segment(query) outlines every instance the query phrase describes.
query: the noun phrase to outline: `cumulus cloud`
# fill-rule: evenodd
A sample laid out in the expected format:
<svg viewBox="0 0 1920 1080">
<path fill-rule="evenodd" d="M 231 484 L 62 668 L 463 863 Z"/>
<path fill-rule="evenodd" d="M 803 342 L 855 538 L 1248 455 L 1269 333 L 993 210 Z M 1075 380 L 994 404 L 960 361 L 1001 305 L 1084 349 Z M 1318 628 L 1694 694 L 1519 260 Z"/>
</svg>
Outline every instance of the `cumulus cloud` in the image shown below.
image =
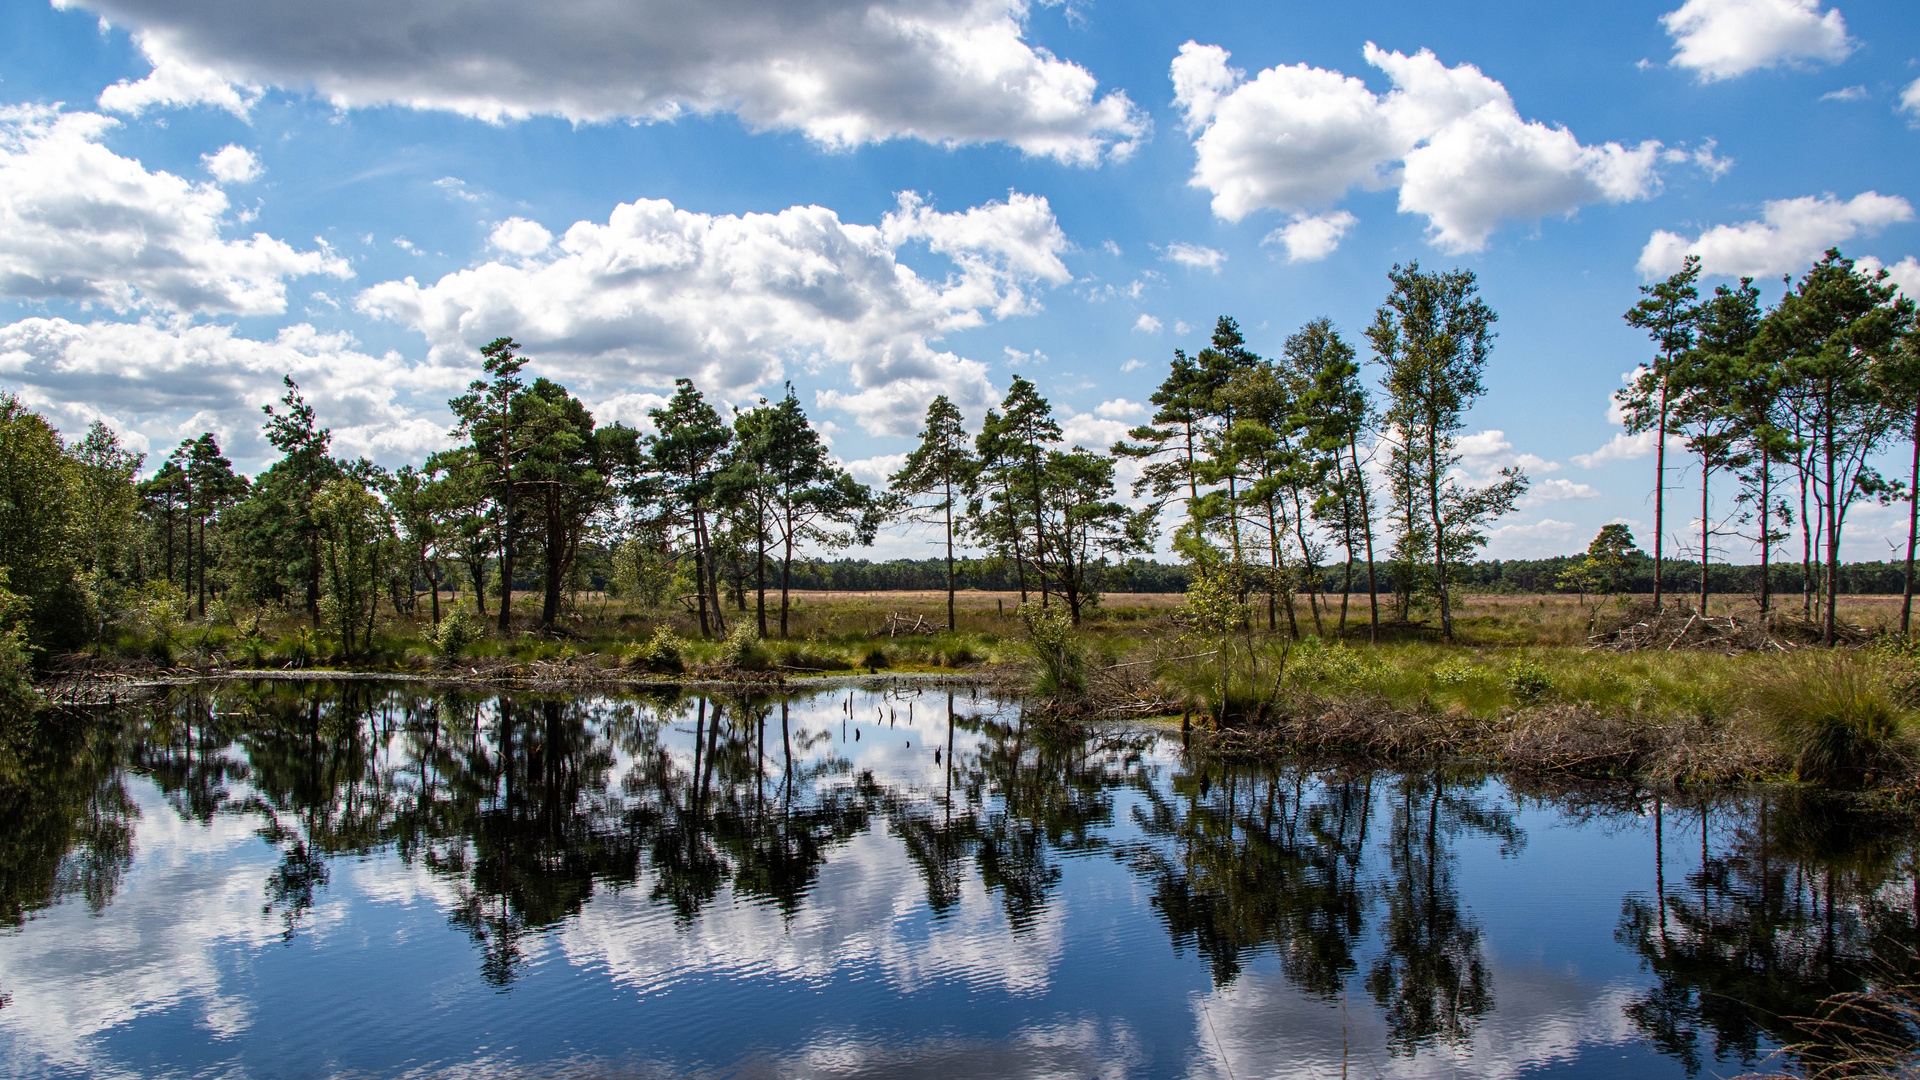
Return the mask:
<svg viewBox="0 0 1920 1080">
<path fill-rule="evenodd" d="M 1601 492 L 1590 485 L 1561 478 L 1549 478 L 1532 482 L 1526 495 L 1519 501 L 1521 506 L 1536 506 L 1555 501 L 1594 499 L 1600 496 Z"/>
<path fill-rule="evenodd" d="M 1577 466 L 1588 469 L 1595 468 L 1609 461 L 1634 460 L 1652 455 L 1658 447 L 1657 432 L 1649 431 L 1636 434 L 1621 432 L 1614 433 L 1608 442 L 1593 452 L 1572 455 L 1570 459 Z"/>
<path fill-rule="evenodd" d="M 1489 530 L 1487 552 L 1490 557 L 1501 558 L 1549 557 L 1573 550 L 1569 545 L 1577 543 L 1581 534 L 1580 528 L 1574 523 L 1548 518 L 1532 523 L 1518 523 L 1499 526 Z"/>
<path fill-rule="evenodd" d="M 1193 269 L 1204 269 L 1218 273 L 1219 266 L 1228 258 L 1224 252 L 1204 246 L 1180 242 L 1167 245 L 1163 257 L 1168 260 Z"/>
<path fill-rule="evenodd" d="M 241 241 L 222 238 L 229 199 L 214 183 L 195 183 L 112 153 L 99 140 L 119 122 L 94 113 L 72 113 L 41 106 L 0 107 L 0 294 L 39 300 L 61 299 L 102 304 L 121 311 L 144 307 L 189 312 L 259 315 L 285 311 L 285 279 L 314 273 L 351 277 L 349 265 L 325 247 L 304 252 L 261 232 Z M 209 157 L 207 164 L 217 178 L 233 180 L 259 168 L 248 151 L 231 146 Z"/>
<path fill-rule="evenodd" d="M 1824 101 L 1848 102 L 1864 100 L 1871 95 L 1864 85 L 1854 85 L 1825 93 L 1820 96 L 1819 100 Z"/>
<path fill-rule="evenodd" d="M 1900 97 L 1896 106 L 1896 111 L 1905 113 L 1911 118 L 1910 122 L 1920 127 L 1920 79 L 1916 79 L 1905 88 Z"/>
<path fill-rule="evenodd" d="M 1071 413 L 1066 415 L 1061 424 L 1065 444 L 1099 450 L 1105 450 L 1116 442 L 1123 440 L 1134 425 L 1121 420 L 1088 413 Z"/>
<path fill-rule="evenodd" d="M 448 423 L 441 408 L 424 417 L 409 403 L 416 390 L 436 404 L 458 392 L 470 373 L 410 366 L 395 352 L 376 357 L 361 351 L 350 334 L 321 332 L 304 323 L 288 327 L 266 342 L 239 336 L 232 327 L 215 325 L 163 327 L 147 323 L 75 322 L 58 318 L 31 318 L 0 328 L 0 379 L 71 434 L 97 418 L 135 436 L 134 443 L 164 451 L 180 439 L 213 430 L 237 463 L 256 465 L 275 455 L 260 437 L 261 406 L 281 396 L 281 376 L 291 373 L 318 410 L 320 423 L 333 429 L 337 453 L 413 460 L 447 444 Z"/>
<path fill-rule="evenodd" d="M 1913 220 L 1914 210 L 1905 198 L 1868 191 L 1844 202 L 1830 194 L 1766 201 L 1760 219 L 1709 228 L 1692 240 L 1665 230 L 1653 232 L 1637 263 L 1640 273 L 1649 279 L 1668 275 L 1680 269 L 1686 256 L 1698 255 L 1706 274 L 1762 277 L 1800 271 L 1829 249 L 1862 234 L 1870 235 L 1889 225 Z"/>
<path fill-rule="evenodd" d="M 490 245 L 494 248 L 513 255 L 532 256 L 545 251 L 552 243 L 552 233 L 536 222 L 517 217 L 510 217 L 495 227 L 489 238 Z"/>
<path fill-rule="evenodd" d="M 505 333 L 516 337 L 530 354 L 586 395 L 639 384 L 663 387 L 682 375 L 725 397 L 774 382 L 793 364 L 811 371 L 843 365 L 852 390 L 819 393 L 819 405 L 847 410 L 874 433 L 911 433 L 932 397 L 943 392 L 965 407 L 990 398 L 985 365 L 930 346 L 945 334 L 1039 308 L 1032 290 L 1071 280 L 1059 254 L 1068 246 L 1044 197 L 1022 195 L 955 213 L 939 213 L 908 192 L 878 226 L 846 223 L 826 207 L 796 206 L 775 214 L 711 215 L 684 211 L 661 199 L 617 205 L 605 223 L 577 221 L 544 253 L 478 265 L 425 284 L 410 278 L 376 284 L 357 297 L 358 310 L 417 330 L 426 337 L 432 362 L 467 363 L 481 344 Z M 954 268 L 943 280 L 920 276 L 895 256 L 912 244 L 946 257 Z"/>
<path fill-rule="evenodd" d="M 202 155 L 202 163 L 215 180 L 224 183 L 247 183 L 259 178 L 264 170 L 252 152 L 240 146 L 229 144 L 217 152 Z"/>
<path fill-rule="evenodd" d="M 1265 69 L 1252 79 L 1227 64 L 1227 50 L 1188 41 L 1171 65 L 1176 101 L 1194 138 L 1196 164 L 1190 184 L 1211 191 L 1214 214 L 1234 222 L 1261 208 L 1295 214 L 1299 258 L 1324 257 L 1346 226 L 1330 218 L 1310 219 L 1354 188 L 1399 187 L 1399 210 L 1427 217 L 1431 241 L 1448 252 L 1479 251 L 1501 222 L 1570 214 L 1586 203 L 1636 201 L 1657 192 L 1661 143 L 1649 141 L 1632 148 L 1615 143 L 1587 147 L 1566 129 L 1521 118 L 1504 86 L 1468 63 L 1448 68 L 1429 50 L 1410 56 L 1365 45 L 1365 61 L 1388 75 L 1395 89 L 1377 96 L 1358 78 L 1303 64 Z"/>
<path fill-rule="evenodd" d="M 1136 320 L 1133 329 L 1137 332 L 1152 334 L 1158 334 L 1162 329 L 1163 324 L 1159 319 L 1149 314 L 1142 313 Z"/>
<path fill-rule="evenodd" d="M 1529 453 L 1516 453 L 1515 448 L 1500 429 L 1489 429 L 1462 437 L 1458 441 L 1458 450 L 1462 459 L 1461 464 L 1472 480 L 1486 482 L 1494 480 L 1501 469 L 1512 466 L 1520 468 L 1531 476 L 1559 471 L 1560 464 Z"/>
<path fill-rule="evenodd" d="M 1732 78 L 1756 69 L 1788 64 L 1839 63 L 1848 57 L 1856 45 L 1847 33 L 1844 19 L 1836 8 L 1822 12 L 1820 0 L 1688 0 L 1679 8 L 1660 17 L 1675 46 L 1673 65 L 1694 70 L 1701 82 Z"/>
<path fill-rule="evenodd" d="M 1264 239 L 1262 243 L 1279 243 L 1285 247 L 1288 262 L 1309 262 L 1322 260 L 1334 252 L 1348 230 L 1359 221 L 1357 217 L 1344 209 L 1322 214 L 1296 214 L 1291 223 L 1276 230 Z"/>
<path fill-rule="evenodd" d="M 1146 405 L 1121 398 L 1117 398 L 1097 404 L 1094 413 L 1103 418 L 1121 420 L 1144 416 L 1146 412 Z"/>
<path fill-rule="evenodd" d="M 1889 281 L 1900 289 L 1907 297 L 1920 301 L 1920 259 L 1910 255 L 1889 266 L 1874 256 L 1865 256 L 1856 261 L 1857 269 L 1870 274 L 1877 273 L 1883 269 L 1887 271 Z"/>
<path fill-rule="evenodd" d="M 350 16 L 310 4 L 228 4 L 217 0 L 56 0 L 57 5 L 85 7 L 128 29 L 154 68 L 150 77 L 111 88 L 101 97 L 104 108 L 127 111 L 206 102 L 244 116 L 262 86 L 317 93 L 343 108 L 387 106 L 446 111 L 494 122 L 546 115 L 578 122 L 670 120 L 686 114 L 733 113 L 754 130 L 798 130 L 825 147 L 844 149 L 900 137 L 947 145 L 1004 142 L 1029 154 L 1084 165 L 1127 156 L 1149 127 L 1124 92 L 1102 93 L 1090 71 L 1025 41 L 1028 0 L 829 0 L 800 6 L 773 0 L 653 0 L 624 4 L 562 0 L 536 5 L 496 0 L 450 5 L 421 0 L 355 6 Z"/>
<path fill-rule="evenodd" d="M 1144 368 L 1145 363 L 1136 358 L 1130 358 L 1121 365 L 1120 370 L 1123 372 L 1130 372 Z"/>
</svg>

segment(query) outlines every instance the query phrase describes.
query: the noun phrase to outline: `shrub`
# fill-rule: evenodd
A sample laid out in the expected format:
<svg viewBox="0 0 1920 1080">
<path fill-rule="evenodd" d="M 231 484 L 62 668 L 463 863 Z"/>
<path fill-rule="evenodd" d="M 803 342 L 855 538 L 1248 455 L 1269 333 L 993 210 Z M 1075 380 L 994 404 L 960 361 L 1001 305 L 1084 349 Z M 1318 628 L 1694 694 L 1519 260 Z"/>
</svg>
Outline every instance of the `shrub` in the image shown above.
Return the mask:
<svg viewBox="0 0 1920 1080">
<path fill-rule="evenodd" d="M 5 568 L 0 568 L 0 715 L 24 712 L 37 701 L 32 690 L 31 647 L 27 642 L 24 626 L 28 605 L 26 601 L 6 588 L 7 580 Z"/>
<path fill-rule="evenodd" d="M 1900 764 L 1906 753 L 1910 712 L 1898 702 L 1883 674 L 1869 663 L 1845 654 L 1826 654 L 1772 672 L 1757 688 L 1757 702 L 1761 718 L 1768 724 L 1800 780 L 1845 786 L 1864 782 L 1880 772 Z"/>
<path fill-rule="evenodd" d="M 455 606 L 428 635 L 428 639 L 443 658 L 450 659 L 458 658 L 474 642 L 483 636 L 483 629 L 465 606 Z"/>
<path fill-rule="evenodd" d="M 1487 673 L 1482 667 L 1462 657 L 1455 657 L 1435 666 L 1431 672 L 1431 678 L 1437 685 L 1455 687 L 1480 680 Z"/>
<path fill-rule="evenodd" d="M 188 601 L 186 595 L 169 580 L 153 580 L 143 585 L 136 596 L 132 609 L 133 621 L 147 635 L 149 651 L 155 661 L 163 665 L 171 665 L 173 658 L 173 650 L 181 626 L 186 616 Z"/>
<path fill-rule="evenodd" d="M 1021 613 L 1028 632 L 1027 649 L 1041 667 L 1034 689 L 1043 694 L 1078 696 L 1086 691 L 1087 661 L 1085 648 L 1066 611 L 1058 607 L 1041 608 L 1023 607 Z"/>
<path fill-rule="evenodd" d="M 724 665 L 737 669 L 763 665 L 766 659 L 765 651 L 761 646 L 757 628 L 744 620 L 726 637 L 721 646 L 719 656 Z"/>
<path fill-rule="evenodd" d="M 664 626 L 657 629 L 650 641 L 635 646 L 629 654 L 629 663 L 651 670 L 677 672 L 683 669 L 686 643 L 669 628 Z"/>
<path fill-rule="evenodd" d="M 1523 703 L 1534 701 L 1550 693 L 1554 689 L 1546 667 L 1534 659 L 1522 657 L 1511 662 L 1508 667 L 1505 680 L 1506 687 L 1516 700 Z"/>
</svg>

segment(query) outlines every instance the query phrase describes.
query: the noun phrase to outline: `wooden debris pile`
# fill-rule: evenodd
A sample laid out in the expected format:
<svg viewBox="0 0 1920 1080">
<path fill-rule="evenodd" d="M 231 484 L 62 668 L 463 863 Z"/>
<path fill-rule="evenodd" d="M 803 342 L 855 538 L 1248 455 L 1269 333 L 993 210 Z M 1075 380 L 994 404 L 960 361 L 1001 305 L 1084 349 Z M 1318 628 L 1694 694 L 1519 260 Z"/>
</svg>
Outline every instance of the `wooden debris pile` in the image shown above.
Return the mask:
<svg viewBox="0 0 1920 1080">
<path fill-rule="evenodd" d="M 1684 603 L 1673 603 L 1656 613 L 1649 604 L 1635 603 L 1611 617 L 1597 616 L 1595 630 L 1588 638 L 1587 651 L 1711 651 L 1729 654 L 1764 651 L 1789 652 L 1822 642 L 1822 627 L 1817 623 L 1776 611 L 1763 620 L 1756 614 L 1734 615 L 1703 615 Z M 1866 643 L 1873 635 L 1866 627 L 1843 624 L 1836 627 L 1837 643 L 1852 646 Z"/>
<path fill-rule="evenodd" d="M 930 622 L 923 615 L 894 612 L 889 614 L 881 630 L 890 638 L 901 636 L 929 636 L 946 630 L 945 625 Z"/>
</svg>

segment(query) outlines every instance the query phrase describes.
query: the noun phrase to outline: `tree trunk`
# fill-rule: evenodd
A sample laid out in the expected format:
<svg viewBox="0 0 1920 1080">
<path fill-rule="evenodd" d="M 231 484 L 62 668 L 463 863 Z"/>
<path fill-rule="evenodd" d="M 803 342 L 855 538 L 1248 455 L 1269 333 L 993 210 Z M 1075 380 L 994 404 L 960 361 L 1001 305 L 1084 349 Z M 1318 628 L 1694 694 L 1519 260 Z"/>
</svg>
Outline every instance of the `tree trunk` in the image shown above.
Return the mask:
<svg viewBox="0 0 1920 1080">
<path fill-rule="evenodd" d="M 1664 524 L 1664 458 L 1666 446 L 1666 430 L 1668 410 L 1668 393 L 1666 372 L 1663 368 L 1661 375 L 1661 395 L 1657 428 L 1654 555 L 1653 560 L 1653 606 L 1656 613 L 1660 610 L 1662 602 L 1662 563 Z"/>
<path fill-rule="evenodd" d="M 1770 462 L 1763 447 L 1761 463 L 1761 564 L 1760 609 L 1764 625 L 1769 610 L 1771 590 L 1770 571 Z"/>
<path fill-rule="evenodd" d="M 696 505 L 693 517 L 697 603 L 700 632 L 703 637 L 712 637 L 708 609 L 705 547 L 702 530 L 700 526 L 700 511 Z"/>
<path fill-rule="evenodd" d="M 1826 590 L 1823 637 L 1823 643 L 1831 647 L 1835 640 L 1840 537 L 1838 514 L 1839 495 L 1835 486 L 1834 464 L 1836 451 L 1832 415 L 1829 409 L 1829 417 L 1824 434 L 1824 450 L 1826 481 L 1825 500 L 1825 515 L 1827 554 Z"/>
<path fill-rule="evenodd" d="M 756 615 L 757 629 L 761 638 L 767 638 L 766 593 L 766 519 L 764 506 L 756 498 Z"/>
<path fill-rule="evenodd" d="M 1701 534 L 1702 539 L 1699 614 L 1704 617 L 1708 612 L 1709 593 L 1710 519 L 1709 485 L 1711 472 L 1705 454 L 1702 458 L 1702 511 Z"/>
<path fill-rule="evenodd" d="M 1363 535 L 1366 545 L 1370 608 L 1370 619 L 1369 634 L 1371 642 L 1376 642 L 1379 622 L 1378 591 L 1376 576 L 1371 518 L 1364 478 L 1357 454 L 1357 437 L 1350 439 L 1350 448 L 1360 500 Z"/>
<path fill-rule="evenodd" d="M 1920 543 L 1920 403 L 1917 403 L 1914 421 L 1914 448 L 1909 487 L 1910 516 L 1901 622 L 1901 631 L 1904 636 L 1910 635 L 1912 606 L 1915 589 L 1915 571 L 1916 545 Z"/>
<path fill-rule="evenodd" d="M 1441 480 L 1437 444 L 1437 424 L 1430 420 L 1428 430 L 1429 453 L 1426 465 L 1430 520 L 1434 530 L 1434 542 L 1436 582 L 1441 616 L 1443 639 L 1451 644 L 1453 640 L 1449 591 L 1446 572 L 1444 527 L 1441 514 L 1439 485 Z"/>
<path fill-rule="evenodd" d="M 955 592 L 955 579 L 953 549 L 953 492 L 950 480 L 946 486 L 945 515 L 946 541 L 948 631 L 953 632 L 957 631 Z"/>
<path fill-rule="evenodd" d="M 789 615 L 790 572 L 792 556 L 792 534 L 790 528 L 784 539 L 782 570 L 780 613 L 780 635 L 783 640 L 789 636 Z"/>
<path fill-rule="evenodd" d="M 543 629 L 552 631 L 558 616 L 564 575 L 567 569 L 565 528 L 555 500 L 550 499 L 547 508 L 548 521 L 545 539 L 543 597 L 541 624 Z"/>
</svg>

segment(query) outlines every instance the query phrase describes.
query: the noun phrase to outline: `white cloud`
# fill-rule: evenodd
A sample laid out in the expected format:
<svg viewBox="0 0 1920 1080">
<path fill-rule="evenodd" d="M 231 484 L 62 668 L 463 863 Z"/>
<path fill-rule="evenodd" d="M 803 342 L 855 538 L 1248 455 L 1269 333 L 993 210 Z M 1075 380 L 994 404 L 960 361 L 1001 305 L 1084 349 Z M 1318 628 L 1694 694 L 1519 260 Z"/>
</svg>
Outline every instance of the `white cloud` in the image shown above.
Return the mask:
<svg viewBox="0 0 1920 1080">
<path fill-rule="evenodd" d="M 1133 327 L 1134 331 L 1152 334 L 1160 333 L 1163 325 L 1159 319 L 1149 314 L 1142 313 L 1137 319 Z"/>
<path fill-rule="evenodd" d="M 501 222 L 491 232 L 489 242 L 492 247 L 506 253 L 523 256 L 535 256 L 548 249 L 553 241 L 552 235 L 546 228 L 535 222 L 515 216 Z"/>
<path fill-rule="evenodd" d="M 1030 351 L 1023 351 L 1010 347 L 1004 347 L 1003 351 L 1007 358 L 1007 362 L 1010 367 L 1024 365 L 1029 362 L 1038 363 L 1045 363 L 1050 359 L 1045 353 L 1037 349 Z"/>
<path fill-rule="evenodd" d="M 911 433 L 934 395 L 946 393 L 962 406 L 986 402 L 991 393 L 983 363 L 933 349 L 929 343 L 951 332 L 1039 309 L 1029 290 L 1071 280 L 1058 255 L 1068 246 L 1044 198 L 1024 195 L 950 214 L 936 213 L 909 192 L 878 226 L 848 224 L 818 205 L 743 216 L 697 214 L 658 199 L 618 205 L 605 223 L 577 221 L 547 252 L 506 262 L 491 261 L 424 284 L 411 278 L 378 284 L 360 293 L 356 306 L 365 313 L 393 320 L 425 334 L 432 362 L 469 364 L 480 345 L 504 333 L 516 337 L 539 363 L 585 396 L 639 384 L 664 388 L 676 376 L 690 377 L 711 394 L 734 395 L 776 381 L 791 363 L 813 371 L 844 364 L 851 389 L 822 391 L 819 405 L 847 410 L 874 433 Z M 950 260 L 955 270 L 942 280 L 922 277 L 896 258 L 897 248 L 921 243 Z"/>
<path fill-rule="evenodd" d="M 1849 102 L 1863 100 L 1870 96 L 1867 88 L 1863 85 L 1854 85 L 1831 91 L 1821 95 L 1819 100 L 1824 101 Z"/>
<path fill-rule="evenodd" d="M 1130 358 L 1119 367 L 1122 372 L 1130 372 L 1144 368 L 1146 366 L 1143 362 L 1136 358 Z"/>
<path fill-rule="evenodd" d="M 1908 114 L 1913 124 L 1920 125 L 1920 79 L 1916 79 L 1905 88 L 1901 95 L 1895 110 Z"/>
<path fill-rule="evenodd" d="M 1464 469 L 1478 482 L 1489 482 L 1496 478 L 1500 469 L 1511 466 L 1519 467 L 1532 477 L 1557 471 L 1561 468 L 1560 464 L 1529 453 L 1516 453 L 1512 444 L 1500 429 L 1490 429 L 1461 437 L 1457 444 Z"/>
<path fill-rule="evenodd" d="M 1121 420 L 1144 416 L 1147 408 L 1143 403 L 1133 402 L 1123 398 L 1117 398 L 1097 404 L 1094 411 L 1098 416 L 1109 419 Z"/>
<path fill-rule="evenodd" d="M 1174 327 L 1174 332 L 1178 335 L 1186 335 L 1192 332 L 1192 326 L 1183 320 L 1176 320 Z"/>
<path fill-rule="evenodd" d="M 444 176 L 432 182 L 434 186 L 451 198 L 465 202 L 474 203 L 481 201 L 482 196 L 469 189 L 465 181 L 453 176 Z"/>
<path fill-rule="evenodd" d="M 1605 445 L 1590 453 L 1571 455 L 1570 460 L 1580 468 L 1591 469 L 1610 461 L 1634 460 L 1652 455 L 1658 447 L 1658 432 L 1649 431 L 1635 434 L 1617 431 Z"/>
<path fill-rule="evenodd" d="M 876 487 L 884 487 L 889 477 L 899 471 L 904 466 L 907 456 L 906 452 L 874 456 L 867 458 L 844 461 L 843 466 L 857 480 Z"/>
<path fill-rule="evenodd" d="M 250 151 L 237 145 L 230 144 L 215 153 L 202 155 L 201 160 L 210 175 L 221 183 L 246 183 L 258 179 L 264 171 L 257 159 Z"/>
<path fill-rule="evenodd" d="M 1637 263 L 1640 273 L 1649 279 L 1668 275 L 1680 269 L 1686 255 L 1698 255 L 1707 274 L 1765 277 L 1802 270 L 1826 250 L 1863 233 L 1871 234 L 1888 225 L 1913 220 L 1914 210 L 1905 198 L 1868 191 L 1844 202 L 1829 194 L 1765 202 L 1761 220 L 1712 227 L 1693 240 L 1665 230 L 1653 232 Z"/>
<path fill-rule="evenodd" d="M 1092 73 L 1024 40 L 1029 0 L 834 0 L 798 5 L 772 0 L 654 0 L 620 4 L 567 0 L 530 5 L 510 0 L 483 0 L 451 6 L 427 0 L 395 0 L 327 18 L 302 5 L 130 0 L 56 0 L 57 5 L 85 7 L 130 30 L 155 70 L 149 78 L 107 90 L 102 105 L 124 111 L 207 102 L 243 116 L 262 85 L 319 94 L 342 108 L 387 106 L 446 111 L 494 122 L 546 115 L 581 122 L 669 120 L 687 114 L 733 113 L 754 130 L 796 130 L 824 146 L 843 149 L 900 137 L 947 145 L 1005 142 L 1026 153 L 1081 165 L 1126 157 L 1149 127 L 1123 91 L 1101 95 Z"/>
<path fill-rule="evenodd" d="M 1602 493 L 1590 485 L 1561 478 L 1549 478 L 1532 482 L 1527 493 L 1520 502 L 1520 506 L 1536 506 L 1553 501 L 1597 499 Z"/>
<path fill-rule="evenodd" d="M 1085 413 L 1068 415 L 1061 423 L 1063 438 L 1066 444 L 1104 451 L 1114 443 L 1124 439 L 1133 426 L 1121 420 Z"/>
<path fill-rule="evenodd" d="M 1183 242 L 1177 242 L 1167 246 L 1164 252 L 1164 258 L 1190 268 L 1210 270 L 1217 273 L 1221 264 L 1227 259 L 1227 255 L 1221 251 L 1207 247 Z"/>
<path fill-rule="evenodd" d="M 166 172 L 150 172 L 138 161 L 116 155 L 99 141 L 118 121 L 93 113 L 64 113 L 46 106 L 0 107 L 0 293 L 31 299 L 62 299 L 103 304 L 121 311 L 142 307 L 198 312 L 254 315 L 284 312 L 286 278 L 319 273 L 351 277 L 349 265 L 325 247 L 305 253 L 261 232 L 246 240 L 226 240 L 221 235 L 229 205 L 227 196 L 213 183 L 194 183 Z M 231 147 L 212 156 L 223 169 L 238 169 L 252 160 L 245 150 Z"/>
<path fill-rule="evenodd" d="M 434 419 L 422 417 L 406 402 L 416 390 L 436 405 L 459 391 L 470 371 L 413 367 L 393 352 L 377 357 L 360 351 L 351 335 L 323 333 L 304 323 L 284 328 L 269 342 L 238 336 L 232 327 L 213 325 L 162 327 L 145 323 L 96 322 L 83 324 L 57 318 L 31 318 L 0 328 L 0 382 L 16 387 L 29 404 L 47 413 L 64 432 L 77 433 L 92 419 L 112 416 L 117 430 L 134 432 L 149 445 L 165 450 L 180 439 L 211 429 L 238 464 L 259 463 L 275 455 L 260 437 L 261 407 L 282 395 L 281 376 L 291 373 L 318 410 L 320 423 L 334 430 L 336 454 L 415 459 L 447 444 L 445 411 L 436 407 Z"/>
<path fill-rule="evenodd" d="M 1873 256 L 1865 256 L 1856 261 L 1856 268 L 1871 275 L 1885 269 L 1888 273 L 1888 280 L 1899 288 L 1909 298 L 1920 301 L 1920 259 L 1910 255 L 1889 267 Z"/>
<path fill-rule="evenodd" d="M 1291 223 L 1276 230 L 1264 239 L 1263 243 L 1279 243 L 1285 246 L 1288 262 L 1309 262 L 1322 260 L 1335 251 L 1347 231 L 1358 222 L 1357 217 L 1344 209 L 1316 215 L 1296 213 Z"/>
<path fill-rule="evenodd" d="M 137 115 L 149 108 L 178 108 L 203 104 L 223 109 L 244 120 L 261 95 L 261 88 L 245 83 L 236 84 L 212 71 L 146 50 L 152 72 L 138 81 L 123 80 L 103 90 L 98 98 L 99 105 L 109 111 Z M 55 7 L 67 6 L 56 0 Z"/>
<path fill-rule="evenodd" d="M 1227 65 L 1227 50 L 1188 41 L 1171 65 L 1176 101 L 1194 138 L 1196 162 L 1190 184 L 1211 191 L 1214 214 L 1234 222 L 1259 209 L 1278 209 L 1304 221 L 1355 188 L 1399 187 L 1399 210 L 1427 217 L 1431 241 L 1448 252 L 1479 251 L 1500 222 L 1570 214 L 1584 204 L 1640 200 L 1657 192 L 1660 143 L 1582 145 L 1568 129 L 1522 120 L 1504 86 L 1468 63 L 1448 68 L 1426 49 L 1410 57 L 1366 44 L 1364 58 L 1390 77 L 1395 89 L 1377 97 L 1357 78 L 1303 64 L 1265 69 L 1251 80 Z M 1299 233 L 1301 259 L 1338 238 L 1327 218 Z"/>
<path fill-rule="evenodd" d="M 1735 77 L 1755 69 L 1812 62 L 1841 63 L 1856 45 L 1847 35 L 1844 19 L 1837 9 L 1822 12 L 1820 0 L 1688 0 L 1679 8 L 1660 17 L 1675 45 L 1674 65 L 1694 70 L 1702 82 Z"/>
<path fill-rule="evenodd" d="M 1495 527 L 1488 532 L 1487 555 L 1494 558 L 1543 557 L 1569 553 L 1581 534 L 1580 527 L 1573 523 L 1546 518 L 1537 522 L 1525 524 L 1512 524 Z"/>
</svg>

